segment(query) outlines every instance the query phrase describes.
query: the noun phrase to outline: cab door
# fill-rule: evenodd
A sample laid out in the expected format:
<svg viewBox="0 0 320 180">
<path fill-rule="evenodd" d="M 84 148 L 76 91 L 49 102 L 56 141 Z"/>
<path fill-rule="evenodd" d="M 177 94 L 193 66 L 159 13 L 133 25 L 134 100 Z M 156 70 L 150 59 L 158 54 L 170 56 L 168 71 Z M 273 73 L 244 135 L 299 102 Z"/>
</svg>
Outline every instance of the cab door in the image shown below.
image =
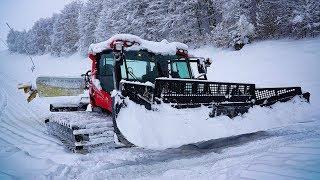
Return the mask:
<svg viewBox="0 0 320 180">
<path fill-rule="evenodd" d="M 112 112 L 112 103 L 111 92 L 114 88 L 113 67 L 113 59 L 114 59 L 112 51 L 108 51 L 101 53 L 97 56 L 95 73 L 93 75 L 92 81 L 92 85 L 93 93 L 91 93 L 91 96 L 94 102 L 91 105 L 99 107 L 109 112 Z"/>
</svg>

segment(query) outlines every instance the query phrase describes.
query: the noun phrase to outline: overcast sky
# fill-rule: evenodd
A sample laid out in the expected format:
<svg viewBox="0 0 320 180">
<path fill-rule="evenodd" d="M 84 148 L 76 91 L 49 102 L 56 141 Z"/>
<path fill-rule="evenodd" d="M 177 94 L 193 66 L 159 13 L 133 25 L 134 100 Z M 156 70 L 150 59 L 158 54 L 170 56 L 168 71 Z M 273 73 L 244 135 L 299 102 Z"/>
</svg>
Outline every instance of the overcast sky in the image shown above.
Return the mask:
<svg viewBox="0 0 320 180">
<path fill-rule="evenodd" d="M 0 50 L 4 49 L 5 47 L 2 41 L 5 41 L 7 34 L 9 30 L 5 23 L 8 22 L 14 29 L 21 30 L 26 29 L 30 29 L 35 21 L 42 17 L 50 17 L 54 13 L 58 13 L 68 3 L 72 2 L 74 0 L 0 0 Z"/>
</svg>

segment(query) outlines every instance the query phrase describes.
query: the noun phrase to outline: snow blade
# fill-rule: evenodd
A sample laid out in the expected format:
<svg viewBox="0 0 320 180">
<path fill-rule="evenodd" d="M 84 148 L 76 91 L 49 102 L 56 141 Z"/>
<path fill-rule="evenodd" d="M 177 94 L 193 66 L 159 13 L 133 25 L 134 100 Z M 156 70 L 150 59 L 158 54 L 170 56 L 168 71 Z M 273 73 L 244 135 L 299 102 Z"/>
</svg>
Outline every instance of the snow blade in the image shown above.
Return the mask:
<svg viewBox="0 0 320 180">
<path fill-rule="evenodd" d="M 120 82 L 120 88 L 121 92 L 114 96 L 113 103 L 113 121 L 115 132 L 120 142 L 128 147 L 136 146 L 150 148 L 164 148 L 177 147 L 181 145 L 199 142 L 243 134 L 247 134 L 290 125 L 296 122 L 296 120 L 274 118 L 268 118 L 275 109 L 276 117 L 284 113 L 278 113 L 283 110 L 287 110 L 286 106 L 299 110 L 294 113 L 300 114 L 299 108 L 301 107 L 303 112 L 305 102 L 309 101 L 310 93 L 302 93 L 301 87 L 270 88 L 256 89 L 254 84 L 214 82 L 199 80 L 171 79 L 165 78 L 157 78 L 154 87 L 147 83 L 142 83 L 123 81 Z M 264 118 L 256 118 L 257 114 L 263 114 Z M 274 104 L 277 102 L 284 102 L 289 101 L 295 99 L 291 102 Z M 270 106 L 273 105 L 273 108 L 263 108 L 263 106 Z M 300 96 L 302 101 L 296 100 Z M 246 121 L 251 124 L 242 123 Z M 247 113 L 245 116 L 238 116 Z M 161 126 L 161 130 L 157 131 Z"/>
<path fill-rule="evenodd" d="M 76 96 L 83 93 L 83 92 L 85 88 L 85 83 L 84 78 L 78 77 L 55 77 L 41 76 L 36 79 L 37 90 L 40 97 L 45 97 L 66 96 Z"/>
<path fill-rule="evenodd" d="M 144 105 L 149 111 L 154 102 L 160 103 L 162 102 L 167 103 L 176 108 L 192 108 L 199 107 L 203 105 L 212 108 L 212 111 L 209 116 L 212 117 L 223 115 L 228 116 L 232 118 L 245 113 L 252 107 L 256 105 L 263 106 L 269 106 L 277 102 L 287 102 L 296 96 L 300 96 L 309 102 L 310 93 L 303 93 L 300 87 L 267 88 L 260 88 L 256 89 L 254 84 L 218 82 L 213 82 L 201 80 L 171 79 L 165 78 L 157 78 L 154 87 L 142 83 L 140 84 L 128 82 L 121 83 L 123 96 L 127 96 L 133 101 L 138 104 Z"/>
</svg>

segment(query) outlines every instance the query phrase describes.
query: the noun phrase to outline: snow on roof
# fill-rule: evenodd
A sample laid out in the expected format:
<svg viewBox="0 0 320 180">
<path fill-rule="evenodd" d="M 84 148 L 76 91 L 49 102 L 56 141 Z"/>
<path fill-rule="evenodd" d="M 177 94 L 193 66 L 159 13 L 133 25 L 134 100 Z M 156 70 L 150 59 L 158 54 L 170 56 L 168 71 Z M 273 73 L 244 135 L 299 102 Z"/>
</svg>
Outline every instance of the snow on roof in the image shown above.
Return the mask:
<svg viewBox="0 0 320 180">
<path fill-rule="evenodd" d="M 165 39 L 160 42 L 151 41 L 145 40 L 137 36 L 129 34 L 116 34 L 106 41 L 90 45 L 89 50 L 90 53 L 94 54 L 102 52 L 104 50 L 111 49 L 110 44 L 115 41 L 118 40 L 133 42 L 139 43 L 125 49 L 128 50 L 146 50 L 150 52 L 152 52 L 156 54 L 169 55 L 175 55 L 177 50 L 180 49 L 186 50 L 189 48 L 186 44 L 178 42 L 172 42 L 170 43 L 166 40 Z"/>
</svg>

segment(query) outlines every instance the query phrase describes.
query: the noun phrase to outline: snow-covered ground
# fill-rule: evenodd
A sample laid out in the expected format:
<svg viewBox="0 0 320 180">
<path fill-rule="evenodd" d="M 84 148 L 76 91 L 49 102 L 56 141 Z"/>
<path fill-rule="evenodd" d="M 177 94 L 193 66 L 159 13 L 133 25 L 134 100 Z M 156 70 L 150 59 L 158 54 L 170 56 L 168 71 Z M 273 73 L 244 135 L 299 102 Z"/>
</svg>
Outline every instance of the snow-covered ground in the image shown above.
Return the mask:
<svg viewBox="0 0 320 180">
<path fill-rule="evenodd" d="M 34 81 L 37 75 L 79 75 L 90 68 L 90 61 L 75 55 L 68 58 L 54 58 L 47 55 L 34 58 L 36 69 L 35 73 L 30 72 L 31 62 L 26 56 L 10 54 L 6 51 L 0 53 L 0 179 L 12 179 L 16 178 L 31 179 L 72 179 L 76 178 L 83 179 L 198 179 L 320 179 L 320 114 L 318 110 L 320 106 L 320 75 L 318 71 L 320 52 L 320 39 L 310 39 L 297 41 L 287 40 L 269 41 L 261 42 L 246 46 L 243 50 L 237 52 L 206 47 L 192 51 L 196 55 L 213 57 L 213 66 L 209 71 L 209 80 L 254 83 L 261 87 L 278 86 L 302 86 L 304 90 L 311 92 L 311 103 L 300 117 L 292 117 L 295 113 L 288 111 L 275 115 L 269 114 L 260 118 L 278 119 L 287 118 L 296 118 L 304 121 L 292 125 L 254 134 L 209 141 L 198 145 L 186 145 L 181 147 L 162 150 L 153 150 L 140 148 L 118 149 L 92 153 L 85 155 L 73 154 L 65 150 L 60 142 L 47 134 L 43 121 L 44 117 L 48 115 L 48 104 L 40 99 L 28 104 L 22 92 L 17 90 L 17 83 L 28 81 Z M 249 120 L 254 121 L 254 117 Z"/>
</svg>

